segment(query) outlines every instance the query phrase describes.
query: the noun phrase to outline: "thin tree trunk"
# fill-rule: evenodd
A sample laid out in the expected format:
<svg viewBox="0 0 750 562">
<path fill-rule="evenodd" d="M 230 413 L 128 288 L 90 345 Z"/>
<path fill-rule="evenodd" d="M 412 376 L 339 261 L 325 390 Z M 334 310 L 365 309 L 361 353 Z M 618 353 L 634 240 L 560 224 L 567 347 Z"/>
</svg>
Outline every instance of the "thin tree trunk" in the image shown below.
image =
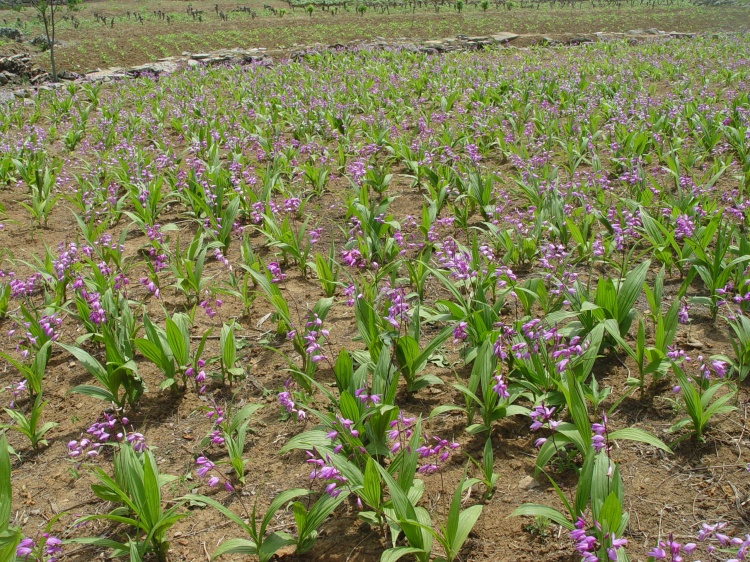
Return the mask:
<svg viewBox="0 0 750 562">
<path fill-rule="evenodd" d="M 56 29 L 55 22 L 56 0 L 51 0 L 51 6 L 50 4 L 51 14 L 51 24 L 52 32 L 50 46 L 50 52 L 52 75 L 52 82 L 58 82 L 54 53 L 55 43 L 55 33 Z"/>
<path fill-rule="evenodd" d="M 42 15 L 45 30 L 45 34 L 47 41 L 50 53 L 50 58 L 52 73 L 52 81 L 56 83 L 57 79 L 55 62 L 54 53 L 54 18 L 51 22 L 45 10 Z M 52 34 L 50 34 L 50 22 L 52 29 Z"/>
</svg>

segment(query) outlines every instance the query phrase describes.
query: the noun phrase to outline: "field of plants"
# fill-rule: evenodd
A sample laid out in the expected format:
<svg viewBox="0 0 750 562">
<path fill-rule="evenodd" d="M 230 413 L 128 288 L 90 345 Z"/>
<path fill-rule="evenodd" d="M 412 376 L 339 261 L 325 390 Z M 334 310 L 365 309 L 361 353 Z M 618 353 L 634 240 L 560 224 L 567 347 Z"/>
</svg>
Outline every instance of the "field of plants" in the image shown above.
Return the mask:
<svg viewBox="0 0 750 562">
<path fill-rule="evenodd" d="M 502 31 L 533 35 L 579 34 L 655 28 L 666 31 L 696 32 L 741 31 L 750 28 L 750 10 L 747 4 L 712 6 L 700 6 L 684 0 L 597 0 L 590 2 L 575 0 L 556 1 L 512 0 L 430 0 L 351 0 L 330 5 L 331 0 L 290 0 L 191 0 L 85 0 L 73 12 L 63 8 L 58 18 L 56 57 L 60 69 L 80 73 L 113 66 L 134 66 L 187 52 L 196 53 L 236 47 L 259 47 L 288 50 L 292 45 L 331 44 L 380 37 L 387 39 L 407 38 L 412 40 L 495 34 Z M 43 34 L 43 27 L 34 9 L 26 8 L 20 11 L 0 10 L 0 24 L 20 31 L 27 40 Z M 0 38 L 0 55 L 26 49 L 36 54 L 37 65 L 49 67 L 49 55 L 35 47 Z"/>
<path fill-rule="evenodd" d="M 750 547 L 747 413 L 750 364 L 750 253 L 747 193 L 750 181 L 750 36 L 603 42 L 577 47 L 427 55 L 393 49 L 328 52 L 270 66 L 191 67 L 166 77 L 97 84 L 79 83 L 0 105 L 0 423 L 0 561 L 176 560 L 486 561 L 745 560 Z"/>
</svg>

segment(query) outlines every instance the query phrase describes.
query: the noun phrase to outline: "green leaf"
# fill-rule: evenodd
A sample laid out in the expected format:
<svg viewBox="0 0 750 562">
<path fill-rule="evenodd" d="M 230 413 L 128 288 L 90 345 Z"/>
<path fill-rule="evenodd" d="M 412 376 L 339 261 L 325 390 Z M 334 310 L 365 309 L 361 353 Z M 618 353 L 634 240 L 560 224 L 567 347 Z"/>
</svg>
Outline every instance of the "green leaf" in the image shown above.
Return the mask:
<svg viewBox="0 0 750 562">
<path fill-rule="evenodd" d="M 233 368 L 236 361 L 236 342 L 234 332 L 234 325 L 224 324 L 222 328 L 220 339 L 220 345 L 222 352 L 222 359 L 224 367 L 227 369 Z"/>
<path fill-rule="evenodd" d="M 244 520 L 226 507 L 212 498 L 206 496 L 189 494 L 180 497 L 181 500 L 191 501 L 211 506 L 248 533 L 251 533 L 251 529 Z M 218 555 L 215 552 L 214 557 Z"/>
<path fill-rule="evenodd" d="M 411 390 L 413 379 L 416 375 L 415 368 L 415 361 L 419 355 L 420 350 L 418 342 L 411 336 L 401 336 L 396 340 L 395 353 L 396 360 L 407 382 L 407 386 Z"/>
<path fill-rule="evenodd" d="M 360 415 L 360 408 L 361 402 L 357 401 L 348 391 L 345 391 L 340 394 L 339 403 L 339 408 L 341 415 L 345 418 L 355 422 L 359 421 Z"/>
<path fill-rule="evenodd" d="M 107 390 L 91 385 L 79 385 L 70 389 L 67 393 L 77 393 L 96 398 L 110 402 L 118 402 L 118 397 Z"/>
<path fill-rule="evenodd" d="M 483 471 L 485 478 L 490 478 L 494 471 L 494 457 L 491 436 L 486 441 L 484 446 L 482 463 Z"/>
<path fill-rule="evenodd" d="M 312 492 L 309 490 L 298 488 L 297 488 L 284 491 L 278 494 L 270 504 L 262 521 L 259 532 L 261 536 L 265 533 L 266 528 L 273 518 L 275 514 L 282 506 L 299 497 L 310 495 Z"/>
<path fill-rule="evenodd" d="M 11 476 L 11 468 L 7 442 L 4 434 L 0 436 L 0 532 L 5 531 L 8 527 L 10 520 L 12 499 Z"/>
<path fill-rule="evenodd" d="M 379 465 L 376 465 L 377 470 L 379 471 L 389 490 L 391 495 L 391 502 L 400 526 L 409 543 L 420 550 L 423 550 L 424 540 L 420 529 L 417 524 L 417 515 L 413 505 L 407 495 L 389 473 L 386 469 Z"/>
<path fill-rule="evenodd" d="M 342 349 L 339 353 L 334 368 L 334 372 L 339 392 L 341 392 L 348 389 L 353 372 L 353 364 L 350 356 L 346 349 Z"/>
<path fill-rule="evenodd" d="M 364 475 L 363 486 L 363 496 L 368 505 L 369 505 L 375 509 L 379 508 L 381 500 L 381 480 L 377 469 L 375 465 L 375 461 L 370 457 L 368 457 Z"/>
<path fill-rule="evenodd" d="M 557 523 L 566 529 L 571 531 L 575 529 L 574 524 L 561 512 L 553 508 L 543 505 L 527 503 L 520 506 L 511 513 L 511 516 L 521 516 L 544 517 Z"/>
<path fill-rule="evenodd" d="M 663 450 L 669 453 L 673 453 L 671 450 L 666 444 L 656 437 L 646 431 L 636 428 L 624 428 L 611 432 L 608 436 L 610 440 L 615 440 L 619 439 L 642 442 Z"/>
<path fill-rule="evenodd" d="M 618 324 L 622 325 L 623 322 L 632 309 L 643 287 L 644 282 L 650 266 L 650 260 L 645 260 L 628 273 L 624 281 L 617 292 L 617 304 L 618 314 L 617 318 Z"/>
<path fill-rule="evenodd" d="M 407 555 L 412 554 L 424 553 L 424 550 L 419 548 L 402 546 L 400 547 L 396 547 L 385 550 L 381 555 L 380 562 L 395 562 Z"/>
<path fill-rule="evenodd" d="M 255 542 L 249 539 L 235 538 L 222 542 L 214 551 L 211 556 L 212 560 L 226 554 L 240 554 L 248 556 L 258 556 L 259 552 Z"/>
<path fill-rule="evenodd" d="M 574 517 L 582 516 L 590 500 L 595 458 L 593 448 L 584 455 L 584 462 L 579 474 L 578 487 L 577 485 L 576 494 L 574 499 L 573 512 Z"/>
<path fill-rule="evenodd" d="M 293 544 L 296 542 L 292 536 L 284 532 L 274 532 L 264 539 L 263 540 L 258 551 L 259 562 L 266 562 L 272 558 L 281 547 Z"/>
<path fill-rule="evenodd" d="M 183 367 L 189 363 L 190 339 L 185 320 L 181 314 L 175 314 L 173 318 L 166 317 L 166 335 L 168 344 L 176 361 L 179 366 Z"/>
<path fill-rule="evenodd" d="M 283 454 L 294 449 L 312 450 L 318 447 L 326 447 L 330 445 L 330 439 L 326 438 L 327 431 L 315 429 L 313 430 L 307 431 L 293 437 L 280 449 L 279 454 Z"/>
<path fill-rule="evenodd" d="M 300 535 L 306 535 L 317 529 L 323 522 L 348 496 L 348 492 L 342 491 L 338 496 L 332 497 L 327 494 L 323 494 L 310 509 L 307 515 L 303 529 L 300 529 Z"/>
<path fill-rule="evenodd" d="M 75 346 L 71 346 L 61 343 L 56 344 L 61 347 L 73 355 L 96 380 L 106 387 L 109 387 L 108 375 L 106 369 L 95 359 L 87 352 Z"/>
<path fill-rule="evenodd" d="M 604 527 L 604 532 L 616 532 L 620 525 L 623 515 L 622 506 L 615 492 L 613 492 L 608 495 L 601 508 L 597 520 Z"/>
<path fill-rule="evenodd" d="M 451 548 L 456 555 L 459 552 L 482 512 L 484 506 L 480 505 L 475 505 L 469 507 L 461 512 L 459 518 L 458 527 L 456 533 L 451 540 Z"/>
</svg>

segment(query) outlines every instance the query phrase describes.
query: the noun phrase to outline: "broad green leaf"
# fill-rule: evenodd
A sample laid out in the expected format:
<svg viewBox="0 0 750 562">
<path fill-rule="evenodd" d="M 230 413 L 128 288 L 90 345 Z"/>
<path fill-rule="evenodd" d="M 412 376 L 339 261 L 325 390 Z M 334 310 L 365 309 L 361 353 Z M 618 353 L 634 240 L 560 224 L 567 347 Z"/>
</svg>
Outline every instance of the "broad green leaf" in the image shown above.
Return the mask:
<svg viewBox="0 0 750 562">
<path fill-rule="evenodd" d="M 401 546 L 403 547 L 396 547 L 385 550 L 381 555 L 380 562 L 395 562 L 405 556 L 410 554 L 414 554 L 423 553 L 425 550 L 418 548 Z"/>
<path fill-rule="evenodd" d="M 70 346 L 59 342 L 58 345 L 73 355 L 84 367 L 89 373 L 103 385 L 107 388 L 109 385 L 107 371 L 102 365 L 87 352 L 75 346 Z"/>
<path fill-rule="evenodd" d="M 211 556 L 212 560 L 226 554 L 239 554 L 249 556 L 258 556 L 258 550 L 255 542 L 249 539 L 235 538 L 222 542 L 214 551 Z"/>
<path fill-rule="evenodd" d="M 643 430 L 636 428 L 624 428 L 611 432 L 608 436 L 610 440 L 615 440 L 619 439 L 642 442 L 658 448 L 670 453 L 672 452 L 670 448 L 658 438 Z"/>
<path fill-rule="evenodd" d="M 380 506 L 381 496 L 381 478 L 375 465 L 375 461 L 370 457 L 368 457 L 365 469 L 363 484 L 363 492 L 364 498 L 369 505 L 376 509 Z"/>
<path fill-rule="evenodd" d="M 544 517 L 557 523 L 566 529 L 572 531 L 575 527 L 573 523 L 561 512 L 553 508 L 543 505 L 527 503 L 529 504 L 523 504 L 514 510 L 511 514 L 511 516 L 521 516 Z"/>
<path fill-rule="evenodd" d="M 312 450 L 318 447 L 326 447 L 330 445 L 330 439 L 326 438 L 327 431 L 317 429 L 313 429 L 302 433 L 293 437 L 280 449 L 279 454 L 283 454 L 293 449 Z"/>
<path fill-rule="evenodd" d="M 91 385 L 79 385 L 70 389 L 67 393 L 78 393 L 100 399 L 105 401 L 118 403 L 118 397 L 107 390 Z"/>
<path fill-rule="evenodd" d="M 4 434 L 0 436 L 0 532 L 5 531 L 8 527 L 10 519 L 12 498 L 11 477 L 11 468 L 7 442 Z"/>
</svg>

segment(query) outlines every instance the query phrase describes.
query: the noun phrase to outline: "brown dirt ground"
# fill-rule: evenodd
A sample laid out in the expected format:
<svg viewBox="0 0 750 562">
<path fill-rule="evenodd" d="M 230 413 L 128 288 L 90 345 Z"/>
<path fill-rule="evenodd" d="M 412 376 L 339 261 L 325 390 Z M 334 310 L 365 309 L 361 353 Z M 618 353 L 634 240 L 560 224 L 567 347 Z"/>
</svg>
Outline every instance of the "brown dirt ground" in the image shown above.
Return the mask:
<svg viewBox="0 0 750 562">
<path fill-rule="evenodd" d="M 270 310 L 261 297 L 256 300 L 249 317 L 239 317 L 243 346 L 239 355 L 250 376 L 233 390 L 213 387 L 203 399 L 190 392 L 177 398 L 156 391 L 159 380 L 154 368 L 143 361 L 138 366 L 151 392 L 144 395 L 137 410 L 129 415 L 135 429 L 143 433 L 155 452 L 161 472 L 186 477 L 170 486 L 167 494 L 176 496 L 194 489 L 206 490 L 193 476 L 194 460 L 201 452 L 199 443 L 211 426 L 199 408 L 215 400 L 219 405 L 234 395 L 235 400 L 266 403 L 251 425 L 254 431 L 247 446 L 248 485 L 237 494 L 215 493 L 238 513 L 257 500 L 262 507 L 279 491 L 294 486 L 308 487 L 308 470 L 302 451 L 279 456 L 277 451 L 289 438 L 310 425 L 293 421 L 281 421 L 275 397 L 264 392 L 280 390 L 285 380 L 283 360 L 259 343 L 273 326 L 257 324 Z M 628 550 L 634 561 L 645 560 L 645 552 L 656 543 L 658 533 L 678 532 L 677 539 L 688 541 L 703 521 L 725 520 L 737 534 L 747 531 L 750 482 L 746 466 L 748 392 L 741 389 L 738 414 L 726 416 L 713 425 L 707 444 L 681 443 L 670 457 L 650 448 L 629 443 L 618 444 L 613 453 L 620 465 L 626 489 L 626 506 L 631 515 Z M 65 529 L 78 515 L 104 512 L 110 508 L 90 493 L 91 476 L 67 458 L 66 443 L 81 436 L 103 404 L 91 398 L 65 394 L 71 386 L 87 380 L 81 365 L 56 349 L 46 376 L 46 419 L 61 424 L 49 433 L 50 445 L 35 454 L 13 433 L 8 437 L 23 459 L 13 461 L 14 515 L 29 536 L 41 533 L 46 522 L 57 513 L 67 513 L 54 529 Z M 461 560 L 480 561 L 508 560 L 550 562 L 574 561 L 571 540 L 555 525 L 535 534 L 527 519 L 507 518 L 514 508 L 525 502 L 558 505 L 553 489 L 540 477 L 539 486 L 529 489 L 518 488 L 522 477 L 533 474 L 535 454 L 527 419 L 502 420 L 492 431 L 496 470 L 500 475 L 496 493 L 487 505 L 462 554 Z M 356 519 L 356 510 L 344 510 L 325 523 L 315 547 L 304 556 L 284 555 L 282 560 L 377 561 L 386 543 L 380 535 Z M 14 203 L 18 196 L 6 189 L 0 195 L 11 219 L 0 233 L 0 247 L 12 248 L 15 259 L 26 259 L 43 251 L 43 246 L 74 238 L 75 222 L 62 204 L 53 212 L 48 230 L 34 230 Z M 461 475 L 466 453 L 480 458 L 485 436 L 466 436 L 464 417 L 450 414 L 426 423 L 426 433 L 452 437 L 463 445 L 442 476 L 426 477 L 426 499 L 433 512 L 444 512 L 446 498 Z M 224 539 L 239 536 L 239 531 L 210 510 L 198 510 L 173 528 L 171 561 L 203 560 Z M 642 399 L 635 395 L 623 401 L 614 418 L 617 427 L 638 426 L 668 441 L 666 430 L 675 420 L 675 412 L 666 400 L 669 388 L 659 388 Z M 706 318 L 696 317 L 689 329 L 678 334 L 679 341 L 694 343 L 705 354 L 729 352 L 729 344 Z M 436 405 L 461 401 L 456 391 L 447 385 L 421 390 L 414 398 L 401 394 L 398 400 L 407 413 L 427 416 Z M 597 364 L 596 375 L 602 385 L 614 388 L 609 404 L 625 391 L 624 382 L 632 366 L 620 357 L 612 356 Z M 329 316 L 333 346 L 351 346 L 350 335 L 355 329 L 349 309 L 338 304 Z M 285 290 L 291 303 L 316 301 L 320 288 L 290 268 Z M 210 325 L 220 326 L 236 308 L 229 298 L 214 321 L 197 311 L 196 335 Z M 161 305 L 173 310 L 183 304 L 170 290 L 164 290 L 163 302 L 148 304 L 150 317 L 162 320 Z M 115 526 L 91 524 L 84 529 L 66 531 L 66 536 L 118 533 Z M 84 562 L 92 558 L 91 548 L 69 546 L 65 560 Z M 134 256 L 145 239 L 141 236 L 129 238 L 125 258 Z M 291 514 L 282 512 L 273 524 L 275 529 L 292 528 Z M 408 200 L 418 195 L 402 190 L 400 212 L 406 214 L 411 207 Z M 143 287 L 131 286 L 130 299 L 149 301 Z M 561 472 L 564 492 L 574 494 L 575 479 Z M 0 373 L 0 387 L 10 383 L 16 376 L 8 366 Z M 452 369 L 429 367 L 447 382 L 454 380 Z M 338 201 L 335 191 L 320 200 L 321 210 Z M 214 261 L 208 266 L 208 275 L 226 275 Z M 458 356 L 447 346 L 445 356 L 458 368 Z M 210 340 L 207 356 L 217 353 L 216 340 Z M 323 369 L 318 379 L 331 383 L 331 375 Z M 0 333 L 5 334 L 9 328 L 8 321 L 0 322 Z M 478 486 L 470 494 L 478 499 L 483 491 Z M 77 335 L 63 332 L 65 342 Z M 227 257 L 237 258 L 235 245 Z"/>
</svg>

